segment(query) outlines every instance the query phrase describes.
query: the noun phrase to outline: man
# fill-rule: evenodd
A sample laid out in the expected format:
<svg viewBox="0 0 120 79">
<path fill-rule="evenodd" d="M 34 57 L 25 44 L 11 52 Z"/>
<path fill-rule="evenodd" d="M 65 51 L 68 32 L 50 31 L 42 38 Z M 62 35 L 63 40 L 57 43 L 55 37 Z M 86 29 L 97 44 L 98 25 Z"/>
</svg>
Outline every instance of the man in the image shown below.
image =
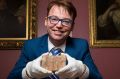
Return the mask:
<svg viewBox="0 0 120 79">
<path fill-rule="evenodd" d="M 33 78 L 38 79 L 79 79 L 86 79 L 84 78 L 93 79 L 102 79 L 102 78 L 96 67 L 93 62 L 92 58 L 91 58 L 88 45 L 86 40 L 77 38 L 73 38 L 69 37 L 70 32 L 73 30 L 75 17 L 76 17 L 76 10 L 72 4 L 72 3 L 69 2 L 65 0 L 56 0 L 49 3 L 47 10 L 47 16 L 45 19 L 45 25 L 47 29 L 48 32 L 49 33 L 39 38 L 26 41 L 21 54 L 20 59 L 19 59 L 11 73 L 9 74 L 8 79 L 31 79 Z M 68 62 L 67 65 L 57 71 L 53 73 L 50 71 L 42 67 L 41 66 L 40 61 L 41 63 L 42 56 L 46 55 L 53 47 L 56 47 L 61 49 L 66 53 L 64 53 L 66 57 Z"/>
</svg>

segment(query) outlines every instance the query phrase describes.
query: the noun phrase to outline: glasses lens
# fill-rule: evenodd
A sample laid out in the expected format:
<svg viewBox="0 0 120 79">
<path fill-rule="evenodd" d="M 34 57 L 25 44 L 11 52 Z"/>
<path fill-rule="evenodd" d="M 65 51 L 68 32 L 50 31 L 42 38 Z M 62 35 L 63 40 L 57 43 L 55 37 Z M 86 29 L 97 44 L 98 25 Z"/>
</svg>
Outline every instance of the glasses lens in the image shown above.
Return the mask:
<svg viewBox="0 0 120 79">
<path fill-rule="evenodd" d="M 60 19 L 56 16 L 49 16 L 48 18 L 51 24 L 57 24 L 60 20 L 63 26 L 71 26 L 72 24 L 72 20 L 67 18 L 63 19 Z"/>
<path fill-rule="evenodd" d="M 60 19 L 55 16 L 49 16 L 48 19 L 49 19 L 51 24 L 57 24 L 59 20 Z"/>
<path fill-rule="evenodd" d="M 71 26 L 72 24 L 72 20 L 68 19 L 63 19 L 62 22 L 63 25 L 66 26 Z"/>
</svg>

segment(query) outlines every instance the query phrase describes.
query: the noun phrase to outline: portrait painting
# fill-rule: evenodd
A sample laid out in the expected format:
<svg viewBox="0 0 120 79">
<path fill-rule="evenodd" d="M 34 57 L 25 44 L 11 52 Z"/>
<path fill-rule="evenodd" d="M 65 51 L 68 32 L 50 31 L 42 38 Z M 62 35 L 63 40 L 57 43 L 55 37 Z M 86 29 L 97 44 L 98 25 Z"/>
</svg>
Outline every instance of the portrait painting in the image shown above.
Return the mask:
<svg viewBox="0 0 120 79">
<path fill-rule="evenodd" d="M 89 3 L 89 18 L 90 34 L 90 42 L 92 47 L 120 47 L 120 0 L 90 0 Z"/>
<path fill-rule="evenodd" d="M 20 49 L 22 46 L 25 40 L 26 40 L 30 39 L 35 38 L 36 34 L 36 24 L 35 20 L 36 16 L 36 5 L 35 5 L 37 0 L 0 0 L 0 49 Z"/>
</svg>

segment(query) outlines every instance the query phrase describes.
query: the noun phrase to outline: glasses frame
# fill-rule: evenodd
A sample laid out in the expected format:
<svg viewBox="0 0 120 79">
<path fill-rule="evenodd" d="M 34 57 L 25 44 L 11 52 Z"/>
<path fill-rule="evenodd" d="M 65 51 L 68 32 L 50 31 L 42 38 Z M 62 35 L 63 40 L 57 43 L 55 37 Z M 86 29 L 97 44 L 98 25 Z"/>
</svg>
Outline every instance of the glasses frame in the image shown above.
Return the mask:
<svg viewBox="0 0 120 79">
<path fill-rule="evenodd" d="M 60 19 L 56 16 L 48 16 L 47 18 L 49 19 L 50 23 L 55 25 L 59 23 L 59 20 L 63 26 L 69 26 L 67 27 L 72 26 L 73 22 L 74 21 L 68 18 Z M 52 22 L 52 17 L 55 17 L 53 19 L 56 19 L 56 22 L 54 23 Z M 65 21 L 67 24 L 67 19 L 70 25 L 65 24 Z"/>
</svg>

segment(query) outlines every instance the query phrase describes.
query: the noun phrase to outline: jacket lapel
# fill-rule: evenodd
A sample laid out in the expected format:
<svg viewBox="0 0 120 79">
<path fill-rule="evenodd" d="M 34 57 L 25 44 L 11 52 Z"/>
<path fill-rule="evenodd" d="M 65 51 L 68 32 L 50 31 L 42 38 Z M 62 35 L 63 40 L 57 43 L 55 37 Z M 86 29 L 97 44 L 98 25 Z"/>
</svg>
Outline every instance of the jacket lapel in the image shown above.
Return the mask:
<svg viewBox="0 0 120 79">
<path fill-rule="evenodd" d="M 44 53 L 48 52 L 48 35 L 47 34 L 41 38 L 39 38 L 40 40 L 39 39 L 39 44 L 38 49 L 39 47 L 38 51 L 37 56 L 39 56 Z"/>
<path fill-rule="evenodd" d="M 73 57 L 77 56 L 75 55 L 76 53 L 74 52 L 76 52 L 75 48 L 74 43 L 71 37 L 68 37 L 67 39 L 65 52 L 66 53 Z"/>
<path fill-rule="evenodd" d="M 76 55 L 76 51 L 77 53 L 73 39 L 70 37 L 68 37 L 67 40 L 66 44 L 65 53 L 69 54 L 70 56 L 75 57 Z M 48 34 L 46 34 L 46 35 L 42 37 L 41 41 L 39 41 L 39 50 L 37 54 L 37 56 L 39 56 L 44 53 L 47 52 L 48 52 Z"/>
</svg>

